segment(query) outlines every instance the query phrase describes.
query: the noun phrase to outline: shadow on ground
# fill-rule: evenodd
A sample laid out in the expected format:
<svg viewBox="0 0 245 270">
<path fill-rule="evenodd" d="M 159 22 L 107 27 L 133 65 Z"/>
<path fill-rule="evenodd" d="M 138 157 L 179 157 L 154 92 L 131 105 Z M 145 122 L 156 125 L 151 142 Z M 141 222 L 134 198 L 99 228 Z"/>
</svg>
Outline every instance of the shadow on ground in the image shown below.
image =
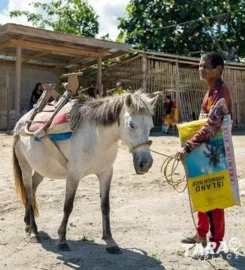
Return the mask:
<svg viewBox="0 0 245 270">
<path fill-rule="evenodd" d="M 42 247 L 46 250 L 53 253 L 57 254 L 57 258 L 60 262 L 61 266 L 62 264 L 72 269 L 95 270 L 133 270 L 137 269 L 144 270 L 165 270 L 160 261 L 155 258 L 148 256 L 146 252 L 142 250 L 136 249 L 121 249 L 122 254 L 114 255 L 108 254 L 105 249 L 105 245 L 97 244 L 92 241 L 84 240 L 72 241 L 68 241 L 68 244 L 71 249 L 71 251 L 62 252 L 57 250 L 56 245 L 57 239 L 52 239 L 48 234 L 44 232 L 40 232 L 41 242 Z"/>
<path fill-rule="evenodd" d="M 222 255 L 222 258 L 227 261 L 230 266 L 235 268 L 236 269 L 245 269 L 245 256 L 242 254 L 230 253 L 226 253 Z"/>
</svg>

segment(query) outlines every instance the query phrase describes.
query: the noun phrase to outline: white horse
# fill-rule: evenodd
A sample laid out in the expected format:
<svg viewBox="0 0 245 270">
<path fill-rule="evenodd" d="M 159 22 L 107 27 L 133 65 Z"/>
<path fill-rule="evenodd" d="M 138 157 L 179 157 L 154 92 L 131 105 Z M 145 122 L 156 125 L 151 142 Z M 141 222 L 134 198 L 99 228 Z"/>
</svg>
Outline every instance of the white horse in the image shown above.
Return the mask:
<svg viewBox="0 0 245 270">
<path fill-rule="evenodd" d="M 67 170 L 58 162 L 47 147 L 43 142 L 36 142 L 33 137 L 24 136 L 20 135 L 20 130 L 24 125 L 28 117 L 29 112 L 21 118 L 16 125 L 14 135 L 14 144 L 13 148 L 15 181 L 17 190 L 20 194 L 25 207 L 25 215 L 24 220 L 26 224 L 26 232 L 30 232 L 30 241 L 35 242 L 40 241 L 35 220 L 35 215 L 38 211 L 35 199 L 35 194 L 38 186 L 42 181 L 44 177 L 60 179 L 67 179 L 66 186 L 66 194 L 64 208 L 64 216 L 58 231 L 59 239 L 57 245 L 59 250 L 69 250 L 66 238 L 66 232 L 68 220 L 73 208 L 73 203 L 78 185 L 80 180 L 87 175 L 94 174 L 98 177 L 100 186 L 101 208 L 102 213 L 103 233 L 102 239 L 106 242 L 106 250 L 110 253 L 120 253 L 120 249 L 112 237 L 110 226 L 109 211 L 110 213 L 109 196 L 110 186 L 113 173 L 113 164 L 116 158 L 118 147 L 118 141 L 121 139 L 128 147 L 133 156 L 133 160 L 135 169 L 138 174 L 144 174 L 151 168 L 153 161 L 149 147 L 151 143 L 149 140 L 149 134 L 150 130 L 153 126 L 152 115 L 157 97 L 151 99 L 145 94 L 141 92 L 137 92 L 134 94 L 130 94 L 109 98 L 90 101 L 81 106 L 71 117 L 71 126 L 73 130 L 71 138 L 65 141 L 57 141 L 56 144 L 68 160 Z"/>
</svg>

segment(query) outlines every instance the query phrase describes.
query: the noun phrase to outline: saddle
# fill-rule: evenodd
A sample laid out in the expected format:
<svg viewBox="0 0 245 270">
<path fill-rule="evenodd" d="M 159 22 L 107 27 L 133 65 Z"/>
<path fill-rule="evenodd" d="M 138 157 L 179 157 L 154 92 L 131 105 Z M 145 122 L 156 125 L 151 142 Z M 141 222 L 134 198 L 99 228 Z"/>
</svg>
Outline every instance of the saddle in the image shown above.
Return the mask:
<svg viewBox="0 0 245 270">
<path fill-rule="evenodd" d="M 63 133 L 72 132 L 71 128 L 70 127 L 70 118 L 72 114 L 77 108 L 81 103 L 81 101 L 77 99 L 72 99 L 69 101 L 52 117 L 55 112 L 56 112 L 57 108 L 58 102 L 54 101 L 45 105 L 45 107 L 39 112 L 35 115 L 29 127 L 28 131 L 34 134 L 39 130 L 40 130 L 44 129 L 47 122 L 51 119 L 53 119 L 48 127 L 47 125 L 45 130 L 48 135 L 53 134 L 58 134 Z M 25 130 L 24 131 L 22 135 L 26 135 Z"/>
<path fill-rule="evenodd" d="M 30 136 L 35 137 L 44 142 L 49 149 L 62 166 L 67 170 L 67 164 L 68 160 L 53 141 L 49 138 L 49 134 L 58 134 L 62 133 L 71 132 L 70 125 L 70 116 L 73 110 L 76 109 L 80 102 L 81 101 L 72 99 L 76 95 L 79 84 L 78 77 L 83 73 L 75 73 L 71 74 L 66 74 L 62 76 L 68 77 L 68 83 L 63 85 L 66 89 L 65 94 L 61 95 L 54 89 L 56 84 L 43 85 L 45 91 L 42 94 L 37 104 L 32 111 L 29 116 L 23 128 L 21 129 L 20 134 L 24 136 Z M 48 103 L 51 97 L 55 100 L 53 102 L 49 103 Z"/>
</svg>

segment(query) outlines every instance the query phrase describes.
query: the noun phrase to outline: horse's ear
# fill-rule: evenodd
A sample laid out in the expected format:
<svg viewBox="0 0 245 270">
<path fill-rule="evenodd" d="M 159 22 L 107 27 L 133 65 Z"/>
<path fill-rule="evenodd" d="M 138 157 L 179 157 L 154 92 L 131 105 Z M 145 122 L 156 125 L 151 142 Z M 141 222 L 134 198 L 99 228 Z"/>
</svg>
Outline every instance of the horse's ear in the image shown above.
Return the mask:
<svg viewBox="0 0 245 270">
<path fill-rule="evenodd" d="M 132 94 L 128 94 L 126 97 L 125 104 L 127 108 L 131 108 L 131 110 L 134 106 L 134 100 Z"/>
<path fill-rule="evenodd" d="M 158 99 L 159 95 L 156 95 L 154 98 L 150 99 L 150 102 L 152 106 L 155 106 Z"/>
</svg>

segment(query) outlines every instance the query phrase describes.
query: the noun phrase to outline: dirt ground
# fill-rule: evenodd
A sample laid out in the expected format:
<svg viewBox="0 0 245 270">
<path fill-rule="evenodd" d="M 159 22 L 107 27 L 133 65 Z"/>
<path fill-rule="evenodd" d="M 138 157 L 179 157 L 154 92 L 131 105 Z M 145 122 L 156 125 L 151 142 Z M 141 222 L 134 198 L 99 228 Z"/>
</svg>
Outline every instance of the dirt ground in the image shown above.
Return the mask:
<svg viewBox="0 0 245 270">
<path fill-rule="evenodd" d="M 28 243 L 28 239 L 24 231 L 24 223 L 23 219 L 24 211 L 23 207 L 15 194 L 12 176 L 12 166 L 11 157 L 12 137 L 4 133 L 0 133 L 0 174 L 1 178 L 0 185 L 0 270 L 69 269 L 100 270 L 142 270 L 175 269 L 245 269 L 245 217 L 244 213 L 245 205 L 245 175 L 245 135 L 237 132 L 234 137 L 234 142 L 238 174 L 240 181 L 240 188 L 242 207 L 234 207 L 226 210 L 226 242 L 236 237 L 240 242 L 239 255 L 233 254 L 226 255 L 222 258 L 215 258 L 209 261 L 195 261 L 190 256 L 184 256 L 179 253 L 185 250 L 185 246 L 179 242 L 185 236 L 191 236 L 194 232 L 194 225 L 191 217 L 187 191 L 183 193 L 178 193 L 165 182 L 159 171 L 163 160 L 160 156 L 153 154 L 154 162 L 153 166 L 148 174 L 141 176 L 136 175 L 133 167 L 132 158 L 125 146 L 120 143 L 120 149 L 116 160 L 111 192 L 111 224 L 113 236 L 121 248 L 123 253 L 119 255 L 111 255 L 106 253 L 104 243 L 101 239 L 102 230 L 98 182 L 95 176 L 87 177 L 81 181 L 75 202 L 75 206 L 69 222 L 68 231 L 69 244 L 72 250 L 71 252 L 58 252 L 55 246 L 57 239 L 57 233 L 62 217 L 65 187 L 65 181 L 61 180 L 45 179 L 39 188 L 37 196 L 39 204 L 40 217 L 36 220 L 41 237 L 41 244 Z M 168 154 L 175 153 L 179 146 L 178 138 L 169 136 L 154 136 L 152 149 Z M 180 176 L 184 170 L 178 168 Z"/>
</svg>

